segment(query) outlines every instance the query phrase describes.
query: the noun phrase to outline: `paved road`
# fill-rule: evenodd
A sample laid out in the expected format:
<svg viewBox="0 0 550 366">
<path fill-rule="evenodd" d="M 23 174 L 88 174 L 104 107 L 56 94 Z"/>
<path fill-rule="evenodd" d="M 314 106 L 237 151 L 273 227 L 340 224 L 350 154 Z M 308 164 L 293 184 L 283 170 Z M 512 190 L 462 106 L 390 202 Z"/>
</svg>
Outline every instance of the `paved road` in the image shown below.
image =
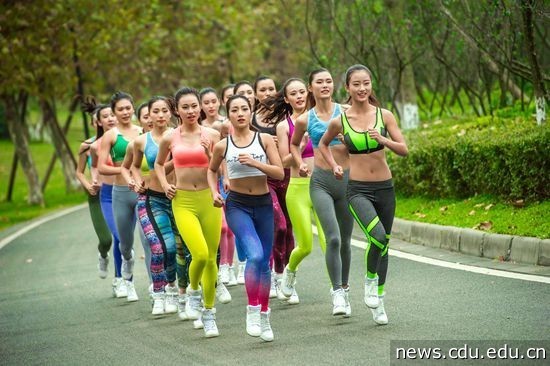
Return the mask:
<svg viewBox="0 0 550 366">
<path fill-rule="evenodd" d="M 141 300 L 135 304 L 111 297 L 110 280 L 100 280 L 96 274 L 96 244 L 87 210 L 82 209 L 42 225 L 21 236 L 0 251 L 0 364 L 13 365 L 55 364 L 92 365 L 102 364 L 131 365 L 167 364 L 202 365 L 369 365 L 390 364 L 390 340 L 545 340 L 550 341 L 550 284 L 495 277 L 443 268 L 392 257 L 387 288 L 386 307 L 390 321 L 388 326 L 377 326 L 362 301 L 363 249 L 353 248 L 351 295 L 353 314 L 349 319 L 332 316 L 327 273 L 318 245 L 300 268 L 297 287 L 301 300 L 301 304 L 292 306 L 275 299 L 272 303 L 272 325 L 276 337 L 274 342 L 266 343 L 246 335 L 244 324 L 245 296 L 243 285 L 230 288 L 233 298 L 232 304 L 217 304 L 220 338 L 204 339 L 202 330 L 194 330 L 191 323 L 179 321 L 176 316 L 153 318 L 150 313 L 143 259 L 136 266 L 136 284 Z M 138 243 L 138 256 L 142 247 Z"/>
</svg>

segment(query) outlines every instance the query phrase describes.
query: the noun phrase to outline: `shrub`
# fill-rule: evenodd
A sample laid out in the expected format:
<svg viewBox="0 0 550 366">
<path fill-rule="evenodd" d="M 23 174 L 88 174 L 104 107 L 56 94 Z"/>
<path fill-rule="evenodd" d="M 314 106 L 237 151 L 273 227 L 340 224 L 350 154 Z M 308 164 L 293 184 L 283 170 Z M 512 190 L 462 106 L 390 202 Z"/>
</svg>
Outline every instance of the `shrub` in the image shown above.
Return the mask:
<svg viewBox="0 0 550 366">
<path fill-rule="evenodd" d="M 443 124 L 427 126 L 421 130 L 405 132 L 405 136 L 409 147 L 409 154 L 405 159 L 388 153 L 388 160 L 393 173 L 396 189 L 401 193 L 407 195 L 425 195 L 437 197 L 467 197 L 478 194 L 496 195 L 508 200 L 517 199 L 543 200 L 550 197 L 550 126 L 538 126 L 533 122 L 527 122 L 521 119 L 503 119 L 487 117 L 482 117 L 471 121 L 463 122 L 458 125 Z"/>
</svg>

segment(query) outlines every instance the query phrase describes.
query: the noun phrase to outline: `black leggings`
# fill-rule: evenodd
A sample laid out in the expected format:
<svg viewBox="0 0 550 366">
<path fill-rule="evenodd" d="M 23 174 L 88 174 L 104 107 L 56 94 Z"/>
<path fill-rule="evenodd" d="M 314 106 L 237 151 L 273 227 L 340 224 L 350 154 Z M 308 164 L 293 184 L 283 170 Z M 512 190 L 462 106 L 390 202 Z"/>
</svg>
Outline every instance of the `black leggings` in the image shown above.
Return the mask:
<svg viewBox="0 0 550 366">
<path fill-rule="evenodd" d="M 367 239 L 367 248 L 365 254 L 365 264 L 366 270 L 372 274 L 377 274 L 379 278 L 378 285 L 384 285 L 386 278 L 388 266 L 388 246 L 395 213 L 395 194 L 392 181 L 390 178 L 389 180 L 377 182 L 367 182 L 350 180 L 348 185 L 347 194 L 349 205 L 349 210 L 365 234 Z"/>
</svg>

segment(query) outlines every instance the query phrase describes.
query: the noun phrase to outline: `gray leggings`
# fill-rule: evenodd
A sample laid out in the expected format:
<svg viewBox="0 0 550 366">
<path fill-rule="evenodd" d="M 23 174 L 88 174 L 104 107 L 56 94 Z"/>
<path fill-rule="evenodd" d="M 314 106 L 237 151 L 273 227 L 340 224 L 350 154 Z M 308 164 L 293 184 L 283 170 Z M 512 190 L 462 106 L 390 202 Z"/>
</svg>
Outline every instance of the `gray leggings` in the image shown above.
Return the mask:
<svg viewBox="0 0 550 366">
<path fill-rule="evenodd" d="M 353 227 L 353 218 L 349 211 L 346 196 L 346 189 L 349 176 L 349 170 L 344 172 L 344 178 L 338 181 L 334 176 L 332 171 L 320 169 L 316 167 L 312 173 L 310 185 L 310 196 L 326 239 L 326 264 L 330 279 L 334 290 L 348 284 L 351 258 L 351 249 L 350 244 Z"/>
<path fill-rule="evenodd" d="M 137 194 L 129 189 L 127 186 L 119 186 L 115 185 L 113 188 L 112 198 L 113 212 L 115 222 L 119 236 L 120 242 L 119 248 L 124 259 L 129 260 L 132 256 L 132 252 L 134 240 L 134 233 L 137 217 Z M 151 254 L 148 242 L 144 236 L 141 225 L 139 231 L 142 244 L 144 250 L 146 267 L 150 280 L 150 262 Z"/>
<path fill-rule="evenodd" d="M 395 213 L 395 194 L 392 181 L 391 179 L 378 182 L 366 182 L 350 180 L 348 186 L 347 195 L 349 202 L 349 209 L 366 236 L 368 243 L 365 255 L 365 264 L 366 270 L 372 274 L 377 274 L 379 278 L 378 284 L 380 286 L 385 284 L 388 266 L 388 246 Z"/>
</svg>

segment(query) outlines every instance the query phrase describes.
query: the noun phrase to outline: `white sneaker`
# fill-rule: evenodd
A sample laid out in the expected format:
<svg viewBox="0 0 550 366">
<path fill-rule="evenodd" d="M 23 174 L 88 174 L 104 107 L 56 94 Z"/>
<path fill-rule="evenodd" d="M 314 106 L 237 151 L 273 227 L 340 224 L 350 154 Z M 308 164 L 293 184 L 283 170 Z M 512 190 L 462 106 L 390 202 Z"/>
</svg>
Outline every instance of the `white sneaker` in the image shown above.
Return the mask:
<svg viewBox="0 0 550 366">
<path fill-rule="evenodd" d="M 270 287 L 269 298 L 275 298 L 277 297 L 276 278 L 275 273 L 272 272 L 271 275 L 271 283 Z"/>
<path fill-rule="evenodd" d="M 364 301 L 367 306 L 372 309 L 379 307 L 378 288 L 378 277 L 373 279 L 365 278 L 365 286 Z"/>
<path fill-rule="evenodd" d="M 224 284 L 228 284 L 229 280 L 229 265 L 227 264 L 223 264 L 219 266 L 219 271 L 218 275 L 221 280 Z"/>
<path fill-rule="evenodd" d="M 178 311 L 178 288 L 175 286 L 166 285 L 165 288 L 165 301 L 164 305 L 165 311 L 166 314 L 177 313 Z"/>
<path fill-rule="evenodd" d="M 108 275 L 108 271 L 109 257 L 103 258 L 99 252 L 98 255 L 98 274 L 100 278 L 105 279 Z"/>
<path fill-rule="evenodd" d="M 134 252 L 132 249 L 132 257 L 128 260 L 122 258 L 122 262 L 121 271 L 122 276 L 125 280 L 129 280 L 132 278 L 133 272 L 134 262 L 135 264 L 134 256 Z"/>
<path fill-rule="evenodd" d="M 270 323 L 270 316 L 271 310 L 269 309 L 265 312 L 260 312 L 260 323 L 261 331 L 260 338 L 265 341 L 269 342 L 273 341 L 274 337 L 272 329 Z"/>
<path fill-rule="evenodd" d="M 294 289 L 291 296 L 288 298 L 287 302 L 292 305 L 299 304 L 300 302 L 298 295 L 296 291 L 296 289 Z"/>
<path fill-rule="evenodd" d="M 286 297 L 291 296 L 295 287 L 296 279 L 296 272 L 290 271 L 287 266 L 284 270 L 283 273 L 281 284 L 281 288 L 282 292 Z"/>
<path fill-rule="evenodd" d="M 344 289 L 340 288 L 336 290 L 331 290 L 332 299 L 333 305 L 332 315 L 344 315 L 346 311 L 346 307 Z"/>
<path fill-rule="evenodd" d="M 152 315 L 160 315 L 165 314 L 165 293 L 163 292 L 156 292 L 158 293 L 153 293 L 152 298 L 153 296 Z"/>
<path fill-rule="evenodd" d="M 288 300 L 288 299 L 283 293 L 281 289 L 281 279 L 277 279 L 276 282 L 276 289 L 277 299 L 282 300 Z"/>
<path fill-rule="evenodd" d="M 234 286 L 238 284 L 237 279 L 235 273 L 235 268 L 232 266 L 230 266 L 228 271 L 229 277 L 229 281 L 227 284 L 227 286 Z"/>
<path fill-rule="evenodd" d="M 388 324 L 388 319 L 384 306 L 384 295 L 380 295 L 382 296 L 379 296 L 379 306 L 375 309 L 371 309 L 372 314 L 373 316 L 373 320 L 379 325 L 384 325 Z"/>
<path fill-rule="evenodd" d="M 348 287 L 344 289 L 345 303 L 345 314 L 342 316 L 346 317 L 346 318 L 351 316 L 351 305 L 349 299 L 349 285 Z"/>
<path fill-rule="evenodd" d="M 201 314 L 198 319 L 194 320 L 193 323 L 193 328 L 196 329 L 203 329 L 204 327 L 204 325 L 202 321 L 202 314 Z"/>
<path fill-rule="evenodd" d="M 253 306 L 247 305 L 246 326 L 246 330 L 249 335 L 254 337 L 258 337 L 262 334 L 261 325 L 261 318 L 260 313 L 261 305 Z"/>
<path fill-rule="evenodd" d="M 213 309 L 204 309 L 201 317 L 203 325 L 205 336 L 206 337 L 208 338 L 215 337 L 219 336 L 219 332 L 216 323 L 216 319 L 215 310 Z"/>
<path fill-rule="evenodd" d="M 216 297 L 219 302 L 223 304 L 229 303 L 232 299 L 231 295 L 222 281 L 218 280 L 218 282 L 216 288 Z"/>
<path fill-rule="evenodd" d="M 130 302 L 134 302 L 139 300 L 138 296 L 135 289 L 134 283 L 135 282 L 126 280 L 125 282 L 127 290 L 127 301 Z"/>
<path fill-rule="evenodd" d="M 187 320 L 189 319 L 185 311 L 185 305 L 187 301 L 188 295 L 186 294 L 180 294 L 178 297 L 178 305 L 177 303 L 178 311 L 178 317 L 182 320 Z"/>
<path fill-rule="evenodd" d="M 245 282 L 245 272 L 246 262 L 239 262 L 238 267 L 237 283 L 240 284 L 244 284 Z"/>
<path fill-rule="evenodd" d="M 202 289 L 194 290 L 191 289 L 190 284 L 187 289 L 188 298 L 186 304 L 185 311 L 189 319 L 194 320 L 198 319 L 202 311 L 202 306 L 201 302 L 202 294 Z"/>
<path fill-rule="evenodd" d="M 118 277 L 113 280 L 113 293 L 116 298 L 123 298 L 128 296 L 127 288 L 125 282 L 121 277 Z"/>
</svg>

